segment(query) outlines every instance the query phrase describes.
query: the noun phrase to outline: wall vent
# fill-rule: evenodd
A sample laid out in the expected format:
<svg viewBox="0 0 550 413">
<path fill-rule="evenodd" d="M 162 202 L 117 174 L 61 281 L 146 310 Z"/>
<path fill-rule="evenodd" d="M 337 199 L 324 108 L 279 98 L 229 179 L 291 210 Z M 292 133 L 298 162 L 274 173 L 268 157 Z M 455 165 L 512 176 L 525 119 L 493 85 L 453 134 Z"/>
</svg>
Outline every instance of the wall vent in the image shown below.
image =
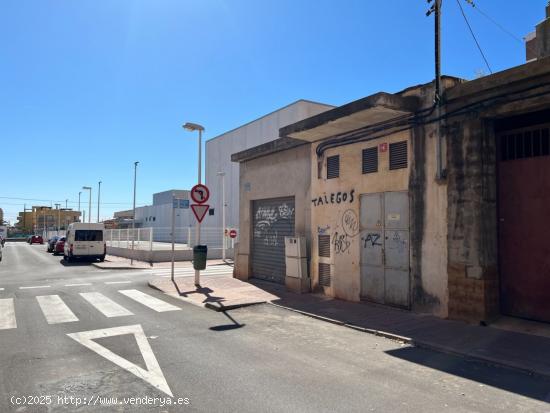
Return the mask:
<svg viewBox="0 0 550 413">
<path fill-rule="evenodd" d="M 325 257 L 330 258 L 330 235 L 318 235 L 318 256 L 321 257 Z"/>
<path fill-rule="evenodd" d="M 362 173 L 365 174 L 370 173 L 374 173 L 378 171 L 378 147 L 373 147 L 371 148 L 363 149 L 362 154 Z"/>
<path fill-rule="evenodd" d="M 330 264 L 323 263 L 319 263 L 318 271 L 319 275 L 319 284 L 324 287 L 330 287 L 331 283 L 331 275 Z"/>
<path fill-rule="evenodd" d="M 407 148 L 407 141 L 400 141 L 402 142 L 390 143 L 389 148 L 389 169 L 392 170 L 407 168 L 408 163 Z"/>
<path fill-rule="evenodd" d="M 327 157 L 327 179 L 339 178 L 339 155 L 336 155 L 334 156 Z"/>
</svg>

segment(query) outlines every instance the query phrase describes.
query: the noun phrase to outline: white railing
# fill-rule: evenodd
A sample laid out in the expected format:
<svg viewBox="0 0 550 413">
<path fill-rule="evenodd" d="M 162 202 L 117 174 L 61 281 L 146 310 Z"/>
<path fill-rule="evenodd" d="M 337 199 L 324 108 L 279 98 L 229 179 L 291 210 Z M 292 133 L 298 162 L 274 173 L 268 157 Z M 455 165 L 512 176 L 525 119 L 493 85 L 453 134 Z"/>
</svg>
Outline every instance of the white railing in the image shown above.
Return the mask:
<svg viewBox="0 0 550 413">
<path fill-rule="evenodd" d="M 134 249 L 146 250 L 150 251 L 157 250 L 170 250 L 172 238 L 171 228 L 159 228 L 147 227 L 149 228 L 121 229 L 109 229 L 105 230 L 105 239 L 107 246 L 131 249 L 133 240 L 134 245 Z M 212 248 L 222 248 L 224 239 L 226 243 L 226 248 L 232 248 L 237 239 L 232 239 L 228 237 L 224 237 L 222 228 L 201 227 L 201 244 L 205 244 Z M 191 249 L 195 244 L 195 227 L 179 227 L 175 229 L 175 249 Z"/>
</svg>

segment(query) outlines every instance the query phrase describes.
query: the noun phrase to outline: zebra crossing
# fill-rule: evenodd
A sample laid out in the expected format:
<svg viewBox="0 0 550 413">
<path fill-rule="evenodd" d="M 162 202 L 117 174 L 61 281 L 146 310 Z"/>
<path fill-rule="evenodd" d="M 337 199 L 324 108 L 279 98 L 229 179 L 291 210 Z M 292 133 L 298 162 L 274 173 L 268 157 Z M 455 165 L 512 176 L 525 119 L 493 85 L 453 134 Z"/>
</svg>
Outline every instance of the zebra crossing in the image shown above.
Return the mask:
<svg viewBox="0 0 550 413">
<path fill-rule="evenodd" d="M 44 317 L 45 321 L 49 324 L 58 324 L 79 322 L 79 318 L 63 300 L 59 295 L 55 294 L 49 295 L 41 295 L 34 297 Z M 97 311 L 107 318 L 130 316 L 135 314 L 119 303 L 100 292 L 82 292 L 77 295 Z M 118 293 L 140 304 L 149 309 L 159 313 L 163 312 L 180 310 L 182 309 L 165 301 L 136 289 L 127 289 L 125 290 L 119 290 Z M 8 330 L 17 328 L 17 324 L 15 302 L 15 298 L 0 298 L 0 330 Z"/>
<path fill-rule="evenodd" d="M 231 276 L 233 273 L 233 267 L 228 265 L 220 265 L 218 266 L 208 266 L 205 270 L 201 270 L 201 276 Z M 171 268 L 167 268 L 163 268 L 140 270 L 139 269 L 140 273 L 149 274 L 166 278 L 170 278 L 171 274 Z M 174 273 L 175 277 L 189 277 L 194 276 L 195 272 L 193 267 L 187 267 L 183 268 L 175 268 Z"/>
</svg>

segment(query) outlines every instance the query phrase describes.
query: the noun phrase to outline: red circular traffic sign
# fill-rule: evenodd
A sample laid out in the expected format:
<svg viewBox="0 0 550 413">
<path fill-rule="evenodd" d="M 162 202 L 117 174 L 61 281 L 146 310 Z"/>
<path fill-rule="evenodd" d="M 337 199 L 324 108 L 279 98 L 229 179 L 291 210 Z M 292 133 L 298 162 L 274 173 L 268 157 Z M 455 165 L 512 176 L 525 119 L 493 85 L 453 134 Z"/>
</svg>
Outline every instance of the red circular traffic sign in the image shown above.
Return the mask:
<svg viewBox="0 0 550 413">
<path fill-rule="evenodd" d="M 236 238 L 237 236 L 237 231 L 235 229 L 231 229 L 233 230 L 230 230 L 229 234 L 230 238 Z"/>
<path fill-rule="evenodd" d="M 209 192 L 208 188 L 204 185 L 200 184 L 196 184 L 191 190 L 191 194 L 190 194 L 193 201 L 198 204 L 202 204 L 208 201 L 209 197 Z"/>
</svg>

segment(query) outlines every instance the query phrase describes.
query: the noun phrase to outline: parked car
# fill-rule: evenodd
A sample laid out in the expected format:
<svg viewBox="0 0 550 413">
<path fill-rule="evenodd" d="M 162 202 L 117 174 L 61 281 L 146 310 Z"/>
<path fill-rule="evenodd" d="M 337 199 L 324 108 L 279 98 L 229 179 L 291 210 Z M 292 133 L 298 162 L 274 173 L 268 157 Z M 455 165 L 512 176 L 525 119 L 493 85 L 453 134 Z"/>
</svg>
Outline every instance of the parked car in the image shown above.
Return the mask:
<svg viewBox="0 0 550 413">
<path fill-rule="evenodd" d="M 40 244 L 44 244 L 44 242 L 42 236 L 38 235 L 34 235 L 30 237 L 29 244 L 33 244 L 37 243 Z"/>
<path fill-rule="evenodd" d="M 55 244 L 53 252 L 54 255 L 63 254 L 64 252 L 64 246 L 66 238 L 67 237 L 59 237 L 58 241 Z"/>
<path fill-rule="evenodd" d="M 2 261 L 2 253 L 3 247 L 0 246 L 0 261 Z"/>
<path fill-rule="evenodd" d="M 73 223 L 69 225 L 64 246 L 64 260 L 68 262 L 81 258 L 98 259 L 104 261 L 106 253 L 106 244 L 104 240 L 104 225 L 100 223 Z"/>
<path fill-rule="evenodd" d="M 54 252 L 54 250 L 56 243 L 60 238 L 60 237 L 56 235 L 57 236 L 52 236 L 47 242 L 47 252 Z"/>
</svg>

